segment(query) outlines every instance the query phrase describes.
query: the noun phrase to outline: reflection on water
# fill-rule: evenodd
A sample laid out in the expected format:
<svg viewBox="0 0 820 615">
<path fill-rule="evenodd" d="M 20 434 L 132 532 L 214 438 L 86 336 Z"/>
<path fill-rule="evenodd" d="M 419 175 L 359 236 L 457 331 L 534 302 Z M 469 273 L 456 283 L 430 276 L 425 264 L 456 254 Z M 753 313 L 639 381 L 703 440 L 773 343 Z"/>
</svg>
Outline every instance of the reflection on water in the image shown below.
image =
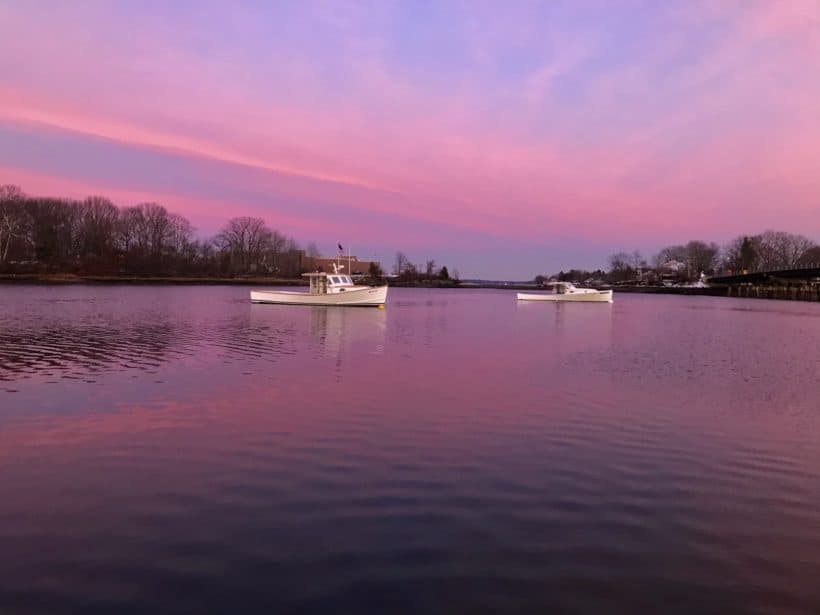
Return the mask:
<svg viewBox="0 0 820 615">
<path fill-rule="evenodd" d="M 45 378 L 57 376 L 68 378 L 87 376 L 114 370 L 129 369 L 153 370 L 168 359 L 169 343 L 171 339 L 184 341 L 186 334 L 182 331 L 176 331 L 166 323 L 50 323 L 46 324 L 33 322 L 18 328 L 9 327 L 0 332 L 0 346 L 4 349 L 0 355 L 0 381 L 8 381 L 35 376 Z M 182 343 L 171 349 L 172 354 L 191 352 Z"/>
<path fill-rule="evenodd" d="M 0 381 L 12 382 L 34 377 L 39 380 L 70 379 L 90 379 L 100 374 L 138 369 L 155 375 L 166 362 L 213 352 L 226 360 L 267 357 L 271 360 L 296 352 L 296 341 L 308 333 L 316 339 L 320 353 L 341 360 L 344 348 L 369 346 L 376 352 L 383 352 L 386 318 L 384 310 L 277 307 L 250 305 L 248 314 L 238 311 L 229 318 L 211 318 L 204 310 L 186 309 L 182 315 L 173 315 L 150 306 L 134 306 L 112 301 L 83 303 L 74 300 L 67 305 L 20 305 L 15 311 L 4 314 L 0 334 Z"/>
<path fill-rule="evenodd" d="M 386 328 L 386 314 L 384 310 L 361 308 L 339 308 L 319 306 L 276 306 L 253 304 L 251 308 L 250 326 L 255 330 L 266 331 L 276 327 L 276 323 L 288 322 L 292 331 L 309 331 L 310 341 L 318 357 L 333 359 L 333 371 L 339 378 L 346 360 L 355 364 L 357 356 L 368 353 L 383 354 Z"/>
<path fill-rule="evenodd" d="M 0 612 L 431 612 L 500 611 L 555 612 L 817 612 L 820 605 L 820 420 L 817 395 L 820 377 L 820 306 L 698 297 L 624 296 L 611 305 L 524 305 L 507 292 L 393 289 L 387 310 L 251 305 L 243 288 L 2 287 L 0 320 Z"/>
</svg>

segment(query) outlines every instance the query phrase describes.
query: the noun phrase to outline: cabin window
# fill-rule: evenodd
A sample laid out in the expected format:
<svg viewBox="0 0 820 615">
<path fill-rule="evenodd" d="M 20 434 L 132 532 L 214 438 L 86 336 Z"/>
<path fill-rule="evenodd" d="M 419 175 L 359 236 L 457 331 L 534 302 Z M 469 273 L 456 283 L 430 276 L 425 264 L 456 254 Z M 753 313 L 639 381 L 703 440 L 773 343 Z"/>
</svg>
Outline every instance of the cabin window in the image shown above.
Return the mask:
<svg viewBox="0 0 820 615">
<path fill-rule="evenodd" d="M 347 284 L 352 284 L 352 279 L 349 277 L 344 277 L 343 280 L 344 283 Z"/>
<path fill-rule="evenodd" d="M 340 278 L 337 276 L 332 276 L 332 282 L 335 284 L 340 284 Z"/>
</svg>

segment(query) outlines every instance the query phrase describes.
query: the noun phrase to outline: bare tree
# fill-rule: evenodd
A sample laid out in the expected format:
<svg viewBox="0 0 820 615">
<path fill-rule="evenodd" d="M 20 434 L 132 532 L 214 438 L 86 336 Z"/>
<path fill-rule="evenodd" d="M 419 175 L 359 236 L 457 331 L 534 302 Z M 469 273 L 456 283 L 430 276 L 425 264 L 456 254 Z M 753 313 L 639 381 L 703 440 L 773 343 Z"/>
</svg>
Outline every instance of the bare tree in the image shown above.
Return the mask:
<svg viewBox="0 0 820 615">
<path fill-rule="evenodd" d="M 288 246 L 289 238 L 285 235 L 276 230 L 272 230 L 269 235 L 263 258 L 263 263 L 275 273 L 281 273 L 283 268 L 283 263 L 282 261 Z"/>
<path fill-rule="evenodd" d="M 0 185 L 0 203 L 17 202 L 21 202 L 25 199 L 25 195 L 19 186 L 11 184 L 7 184 L 5 185 Z"/>
<path fill-rule="evenodd" d="M 231 220 L 213 242 L 200 242 L 195 239 L 193 226 L 185 217 L 172 213 L 158 203 L 145 203 L 120 209 L 103 196 L 91 196 L 80 203 L 60 198 L 27 198 L 19 187 L 9 185 L 0 187 L 0 263 L 24 260 L 34 261 L 47 270 L 59 268 L 74 270 L 114 270 L 132 273 L 171 273 L 183 269 L 203 272 L 216 270 L 247 271 L 272 264 L 289 275 L 297 275 L 301 266 L 301 254 L 296 243 L 284 234 L 271 231 L 260 218 L 238 218 Z M 221 254 L 214 253 L 213 245 L 219 246 Z"/>
<path fill-rule="evenodd" d="M 631 255 L 625 252 L 619 252 L 610 256 L 609 260 L 610 268 L 613 272 L 624 272 L 628 270 L 631 259 Z"/>
<path fill-rule="evenodd" d="M 24 207 L 25 195 L 19 187 L 14 185 L 2 185 L 0 189 L 0 262 L 7 262 L 10 248 L 13 242 L 24 237 L 28 223 L 28 217 Z"/>
<path fill-rule="evenodd" d="M 702 241 L 694 240 L 687 243 L 685 247 L 686 253 L 686 260 L 688 277 L 693 278 L 698 276 L 702 273 L 711 273 L 714 269 L 720 250 L 718 245 L 713 243 L 709 244 Z"/>
<path fill-rule="evenodd" d="M 141 232 L 143 239 L 146 243 L 148 251 L 152 257 L 157 258 L 162 256 L 166 243 L 172 232 L 172 224 L 167 210 L 162 206 L 156 203 L 142 203 L 137 206 L 142 214 L 142 227 Z"/>
<path fill-rule="evenodd" d="M 394 275 L 400 275 L 404 273 L 409 263 L 409 261 L 405 254 L 399 251 L 395 256 L 395 260 L 393 270 Z"/>
<path fill-rule="evenodd" d="M 319 258 L 320 254 L 319 250 L 315 242 L 311 242 L 307 244 L 306 251 L 306 256 L 313 258 Z"/>
<path fill-rule="evenodd" d="M 112 202 L 103 196 L 90 196 L 83 201 L 81 208 L 81 241 L 83 256 L 90 255 L 101 257 L 111 252 L 114 246 L 115 230 L 118 218 L 119 212 Z"/>
<path fill-rule="evenodd" d="M 293 238 L 288 237 L 283 247 L 280 257 L 280 274 L 293 277 L 297 276 L 301 271 L 302 264 L 301 255 L 301 251 L 298 243 Z"/>
<path fill-rule="evenodd" d="M 435 264 L 436 264 L 434 259 L 431 259 L 426 262 L 425 274 L 428 279 L 432 279 L 434 275 L 435 268 Z"/>
<path fill-rule="evenodd" d="M 142 225 L 142 213 L 138 207 L 127 207 L 120 210 L 116 227 L 117 233 L 117 245 L 123 251 L 128 253 L 137 248 L 139 239 L 139 232 Z"/>
<path fill-rule="evenodd" d="M 804 236 L 781 231 L 768 230 L 757 236 L 761 258 L 761 267 L 765 270 L 790 269 L 796 267 L 804 253 L 814 246 L 814 242 Z"/>
<path fill-rule="evenodd" d="M 783 269 L 787 267 L 786 260 L 784 256 L 786 250 L 786 245 L 789 241 L 786 233 L 768 230 L 755 237 L 760 257 L 760 268 L 763 270 L 772 270 Z"/>
<path fill-rule="evenodd" d="M 79 204 L 64 199 L 46 198 L 29 198 L 23 203 L 29 218 L 25 242 L 30 248 L 34 259 L 52 266 L 59 265 L 64 265 L 73 259 L 76 252 L 79 226 L 78 222 L 80 210 Z"/>
<path fill-rule="evenodd" d="M 759 242 L 754 240 L 754 238 L 744 237 L 740 247 L 740 262 L 742 270 L 750 270 L 756 267 L 759 257 Z"/>
<path fill-rule="evenodd" d="M 212 242 L 208 241 L 198 242 L 198 241 L 193 244 L 192 249 L 196 259 L 197 259 L 202 266 L 209 266 L 214 268 L 216 267 L 214 250 L 214 246 Z"/>
<path fill-rule="evenodd" d="M 190 249 L 193 243 L 194 228 L 188 219 L 178 214 L 168 214 L 169 228 L 167 235 L 166 244 L 165 248 L 175 255 L 182 255 L 190 252 Z"/>
<path fill-rule="evenodd" d="M 248 272 L 253 268 L 258 267 L 261 261 L 264 248 L 270 244 L 271 233 L 263 219 L 251 217 L 239 217 L 230 219 L 217 237 L 217 243 L 222 249 L 230 254 L 231 261 L 238 264 L 241 272 Z"/>
<path fill-rule="evenodd" d="M 686 258 L 686 246 L 674 245 L 672 246 L 668 246 L 660 250 L 653 260 L 656 268 L 661 269 L 666 264 L 672 261 L 685 262 Z"/>
<path fill-rule="evenodd" d="M 628 266 L 629 260 L 630 258 L 628 254 L 624 252 L 619 252 L 614 254 L 609 257 L 609 262 L 610 268 L 614 271 L 626 269 Z"/>
<path fill-rule="evenodd" d="M 820 246 L 816 245 L 805 251 L 798 263 L 798 266 L 805 267 L 820 267 Z"/>
</svg>

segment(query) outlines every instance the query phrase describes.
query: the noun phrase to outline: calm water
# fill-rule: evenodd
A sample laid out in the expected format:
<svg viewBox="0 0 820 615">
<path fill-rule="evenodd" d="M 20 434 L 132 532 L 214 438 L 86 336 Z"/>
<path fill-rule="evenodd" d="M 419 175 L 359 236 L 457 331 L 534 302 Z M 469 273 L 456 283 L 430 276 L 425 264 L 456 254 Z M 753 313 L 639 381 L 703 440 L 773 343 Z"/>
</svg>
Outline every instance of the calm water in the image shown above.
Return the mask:
<svg viewBox="0 0 820 615">
<path fill-rule="evenodd" d="M 246 289 L 230 287 L 0 287 L 0 612 L 515 612 L 818 613 L 820 601 L 820 304 L 621 294 L 613 305 L 516 304 L 513 292 L 392 290 L 387 310 L 250 305 Z"/>
</svg>

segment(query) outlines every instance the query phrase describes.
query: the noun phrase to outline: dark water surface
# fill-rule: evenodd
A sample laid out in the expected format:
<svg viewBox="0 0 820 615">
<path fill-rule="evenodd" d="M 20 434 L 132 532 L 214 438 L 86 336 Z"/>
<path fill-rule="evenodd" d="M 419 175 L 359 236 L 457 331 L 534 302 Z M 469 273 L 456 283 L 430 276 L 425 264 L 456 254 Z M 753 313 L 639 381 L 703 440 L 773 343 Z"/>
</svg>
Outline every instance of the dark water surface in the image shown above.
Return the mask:
<svg viewBox="0 0 820 615">
<path fill-rule="evenodd" d="M 391 289 L 387 310 L 250 305 L 246 289 L 231 287 L 68 287 L 0 286 L 0 612 L 323 612 L 820 613 L 820 304 L 621 294 L 613 305 L 517 304 L 510 292 Z"/>
</svg>

